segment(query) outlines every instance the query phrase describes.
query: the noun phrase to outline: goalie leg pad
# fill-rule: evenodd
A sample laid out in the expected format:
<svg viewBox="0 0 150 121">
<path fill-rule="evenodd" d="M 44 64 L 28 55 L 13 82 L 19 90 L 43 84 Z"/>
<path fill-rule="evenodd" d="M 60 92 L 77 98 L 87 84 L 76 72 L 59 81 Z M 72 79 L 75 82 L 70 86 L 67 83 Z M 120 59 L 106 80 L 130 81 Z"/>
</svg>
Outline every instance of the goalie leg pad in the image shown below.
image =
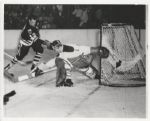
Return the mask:
<svg viewBox="0 0 150 121">
<path fill-rule="evenodd" d="M 93 55 L 84 55 L 86 56 L 81 55 L 75 58 L 69 59 L 69 60 L 72 64 L 74 67 L 80 68 L 84 68 L 89 66 L 92 61 L 93 57 Z"/>
<path fill-rule="evenodd" d="M 64 59 L 59 58 L 56 58 L 55 62 L 56 64 L 57 69 L 56 76 L 56 87 L 63 86 L 66 78 L 66 73 L 65 64 L 63 60 Z"/>
<path fill-rule="evenodd" d="M 57 87 L 62 86 L 66 86 L 70 87 L 73 86 L 73 82 L 71 80 L 71 68 L 69 64 L 64 60 L 60 58 L 56 58 L 57 73 L 56 76 L 56 85 Z"/>
<path fill-rule="evenodd" d="M 85 75 L 92 79 L 98 79 L 99 77 L 98 70 L 93 66 L 91 64 L 93 60 L 94 56 L 91 54 L 92 55 L 80 56 L 76 58 L 73 59 L 75 60 L 71 60 L 73 64 L 76 68 L 76 69 Z"/>
<path fill-rule="evenodd" d="M 96 74 L 93 69 L 89 66 L 85 72 L 82 72 L 86 74 L 85 75 L 92 79 L 94 79 Z"/>
<path fill-rule="evenodd" d="M 92 79 L 99 79 L 100 75 L 99 77 L 98 70 L 96 68 L 91 65 L 89 67 L 85 68 L 79 68 L 78 70 L 88 77 Z"/>
</svg>

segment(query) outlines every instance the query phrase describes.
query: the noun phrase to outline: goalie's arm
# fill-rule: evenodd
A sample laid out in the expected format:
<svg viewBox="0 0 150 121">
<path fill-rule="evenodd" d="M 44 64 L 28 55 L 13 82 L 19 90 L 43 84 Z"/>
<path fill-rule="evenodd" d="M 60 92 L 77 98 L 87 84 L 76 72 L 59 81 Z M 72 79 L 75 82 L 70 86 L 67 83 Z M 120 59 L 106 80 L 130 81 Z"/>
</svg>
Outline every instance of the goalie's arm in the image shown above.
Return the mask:
<svg viewBox="0 0 150 121">
<path fill-rule="evenodd" d="M 38 39 L 39 42 L 41 42 L 39 43 L 44 45 L 47 46 L 48 49 L 52 50 L 51 43 L 50 41 L 41 39 Z"/>
<path fill-rule="evenodd" d="M 48 47 L 47 48 L 47 49 L 52 50 L 53 50 L 52 47 L 51 42 L 47 40 L 45 40 L 39 39 L 40 43 Z"/>
</svg>

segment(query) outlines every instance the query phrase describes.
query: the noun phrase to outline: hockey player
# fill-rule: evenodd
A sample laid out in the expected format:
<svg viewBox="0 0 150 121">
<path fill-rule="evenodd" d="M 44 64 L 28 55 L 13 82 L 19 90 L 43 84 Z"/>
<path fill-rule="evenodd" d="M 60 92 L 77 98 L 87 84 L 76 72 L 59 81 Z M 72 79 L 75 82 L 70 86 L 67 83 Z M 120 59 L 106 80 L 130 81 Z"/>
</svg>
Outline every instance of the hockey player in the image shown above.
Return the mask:
<svg viewBox="0 0 150 121">
<path fill-rule="evenodd" d="M 85 56 L 90 54 L 94 55 L 97 54 L 102 58 L 107 58 L 109 55 L 109 50 L 103 47 L 93 47 L 85 46 L 69 45 L 62 44 L 59 40 L 56 40 L 49 44 L 48 49 L 53 50 L 57 53 L 57 57 L 52 59 L 46 63 L 42 63 L 38 66 L 34 72 L 35 72 L 35 76 L 37 76 L 43 74 L 43 70 L 54 67 L 55 66 L 57 67 L 56 82 L 56 87 L 63 86 L 73 86 L 73 83 L 71 79 L 71 70 L 74 68 L 79 71 L 81 72 L 90 78 L 95 79 L 99 78 L 99 74 L 97 69 L 90 64 L 85 58 Z M 83 64 L 78 64 L 81 63 Z"/>
<path fill-rule="evenodd" d="M 15 64 L 19 61 L 23 59 L 28 53 L 30 48 L 34 48 L 33 49 L 36 53 L 36 55 L 35 55 L 32 63 L 31 70 L 37 65 L 41 57 L 41 55 L 43 52 L 43 47 L 40 45 L 45 44 L 45 41 L 41 40 L 40 37 L 38 25 L 39 23 L 36 16 L 32 15 L 30 16 L 29 16 L 28 20 L 21 33 L 20 40 L 18 46 L 18 50 L 16 55 L 11 61 L 4 69 L 4 71 L 7 71 L 9 69 Z"/>
</svg>

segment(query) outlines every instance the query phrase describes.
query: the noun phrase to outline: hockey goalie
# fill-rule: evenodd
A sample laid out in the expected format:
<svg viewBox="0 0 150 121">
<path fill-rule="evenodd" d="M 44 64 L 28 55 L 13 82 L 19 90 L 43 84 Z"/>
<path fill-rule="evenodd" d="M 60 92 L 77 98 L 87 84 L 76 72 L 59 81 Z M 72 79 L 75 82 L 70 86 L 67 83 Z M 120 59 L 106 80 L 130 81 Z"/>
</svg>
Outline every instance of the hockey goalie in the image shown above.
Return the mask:
<svg viewBox="0 0 150 121">
<path fill-rule="evenodd" d="M 74 69 L 82 73 L 92 79 L 98 79 L 100 75 L 99 74 L 98 70 L 93 66 L 91 64 L 92 58 L 97 55 L 98 55 L 102 58 L 107 58 L 109 55 L 109 51 L 107 48 L 103 47 L 97 47 L 81 46 L 70 44 L 63 44 L 59 41 L 61 40 L 54 40 L 54 41 L 48 44 L 47 48 L 56 52 L 56 57 L 52 59 L 45 63 L 42 63 L 37 66 L 32 73 L 34 73 L 36 77 L 44 73 L 42 71 L 55 67 L 57 68 L 56 75 L 56 87 L 65 86 L 73 86 L 73 82 L 71 78 L 71 71 Z M 89 58 L 91 59 L 87 59 L 87 57 Z"/>
</svg>

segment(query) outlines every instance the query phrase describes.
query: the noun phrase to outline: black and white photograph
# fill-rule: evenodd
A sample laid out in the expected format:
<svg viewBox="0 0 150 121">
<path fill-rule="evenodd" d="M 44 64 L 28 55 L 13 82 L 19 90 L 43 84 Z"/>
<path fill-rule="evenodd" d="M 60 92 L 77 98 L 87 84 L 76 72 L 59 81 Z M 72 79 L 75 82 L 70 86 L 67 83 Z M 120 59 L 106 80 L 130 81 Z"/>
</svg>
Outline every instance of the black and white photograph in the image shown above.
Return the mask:
<svg viewBox="0 0 150 121">
<path fill-rule="evenodd" d="M 3 100 L 3 117 L 8 118 L 92 118 L 126 118 L 147 119 L 147 43 L 147 14 L 148 4 L 97 4 L 93 3 L 87 4 L 52 4 L 42 3 L 38 4 L 6 3 L 3 6 L 3 38 L 4 47 L 3 48 L 3 74 L 3 85 L 4 89 Z"/>
</svg>

